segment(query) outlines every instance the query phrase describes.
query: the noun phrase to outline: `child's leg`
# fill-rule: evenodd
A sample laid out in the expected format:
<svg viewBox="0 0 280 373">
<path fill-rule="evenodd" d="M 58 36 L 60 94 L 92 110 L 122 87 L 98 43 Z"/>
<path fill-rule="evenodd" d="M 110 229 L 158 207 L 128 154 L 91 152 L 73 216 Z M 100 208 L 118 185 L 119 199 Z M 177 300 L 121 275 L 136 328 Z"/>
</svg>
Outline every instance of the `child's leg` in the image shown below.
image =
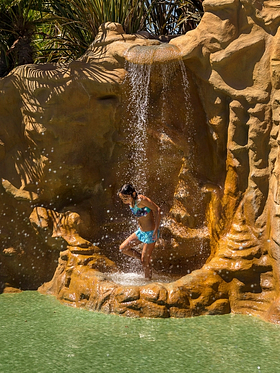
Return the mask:
<svg viewBox="0 0 280 373">
<path fill-rule="evenodd" d="M 146 244 L 144 244 L 141 257 L 141 260 L 143 267 L 145 275 L 145 278 L 151 279 L 152 277 L 152 269 L 150 263 L 151 259 L 151 255 L 153 250 L 155 246 L 155 241 L 154 243 Z"/>
<path fill-rule="evenodd" d="M 140 243 L 135 233 L 134 233 L 128 237 L 120 246 L 120 248 L 119 248 L 122 253 L 135 258 L 141 260 L 141 254 L 132 248 L 134 246 Z"/>
</svg>

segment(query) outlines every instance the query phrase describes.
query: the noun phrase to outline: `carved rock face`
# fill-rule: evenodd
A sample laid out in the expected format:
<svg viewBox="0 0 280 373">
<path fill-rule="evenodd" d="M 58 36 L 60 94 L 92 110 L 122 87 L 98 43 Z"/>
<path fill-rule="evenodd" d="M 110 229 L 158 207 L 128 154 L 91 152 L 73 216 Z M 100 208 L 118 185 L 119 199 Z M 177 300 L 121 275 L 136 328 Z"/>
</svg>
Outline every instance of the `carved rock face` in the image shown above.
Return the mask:
<svg viewBox="0 0 280 373">
<path fill-rule="evenodd" d="M 50 66 L 26 66 L 17 69 L 0 82 L 1 98 L 0 112 L 1 124 L 0 146 L 2 186 L 2 204 L 9 214 L 3 222 L 2 235 L 3 243 L 2 266 L 7 269 L 2 279 L 3 286 L 22 286 L 23 275 L 33 278 L 28 259 L 24 265 L 26 273 L 16 271 L 15 264 L 23 254 L 28 258 L 39 247 L 41 253 L 51 255 L 54 261 L 60 251 L 59 265 L 51 282 L 44 284 L 39 290 L 54 294 L 63 301 L 88 308 L 132 316 L 175 317 L 233 312 L 256 314 L 274 322 L 279 322 L 278 293 L 279 273 L 278 182 L 279 176 L 278 145 L 279 103 L 277 91 L 279 78 L 278 35 L 275 31 L 278 25 L 275 2 L 220 1 L 204 0 L 205 14 L 197 29 L 175 39 L 165 47 L 158 42 L 124 34 L 119 25 L 109 24 L 102 26 L 98 37 L 83 57 L 66 68 Z M 153 264 L 155 269 L 171 276 L 186 275 L 180 279 L 168 284 L 160 283 L 143 286 L 122 286 L 111 281 L 107 273 L 124 268 L 124 259 L 118 252 L 118 245 L 132 228 L 124 207 L 117 200 L 116 193 L 120 185 L 131 180 L 136 181 L 153 200 L 162 206 L 164 213 L 162 235 L 153 254 Z M 144 111 L 141 130 L 135 126 L 138 122 L 137 95 L 147 85 L 149 89 L 147 97 L 149 102 Z M 130 72 L 137 65 L 142 68 L 143 77 L 149 75 L 149 83 L 140 85 L 134 93 Z M 49 280 L 53 273 L 53 265 L 46 274 L 36 263 L 37 283 Z M 13 227 L 10 221 L 16 217 L 16 235 L 12 235 Z M 22 240 L 21 231 L 29 235 L 26 242 Z M 186 92 L 181 83 L 187 81 L 189 85 Z M 26 219 L 19 219 L 25 213 Z"/>
</svg>

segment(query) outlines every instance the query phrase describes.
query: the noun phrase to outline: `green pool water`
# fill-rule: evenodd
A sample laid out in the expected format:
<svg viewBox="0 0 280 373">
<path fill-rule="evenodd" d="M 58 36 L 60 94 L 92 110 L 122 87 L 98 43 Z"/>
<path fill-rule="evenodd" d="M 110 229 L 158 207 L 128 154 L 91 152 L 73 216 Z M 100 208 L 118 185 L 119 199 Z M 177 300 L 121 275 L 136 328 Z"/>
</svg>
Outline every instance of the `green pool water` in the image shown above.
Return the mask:
<svg viewBox="0 0 280 373">
<path fill-rule="evenodd" d="M 249 316 L 234 315 L 214 316 L 204 316 L 187 319 L 133 319 L 99 313 L 68 307 L 59 303 L 55 298 L 34 292 L 25 292 L 18 294 L 0 294 L 0 373 L 28 372 L 45 373 L 65 372 L 84 373 L 97 372 L 162 373 L 167 372 L 206 373 L 210 372 L 217 373 L 251 373 L 255 372 L 270 373 L 280 372 L 280 327 Z"/>
</svg>

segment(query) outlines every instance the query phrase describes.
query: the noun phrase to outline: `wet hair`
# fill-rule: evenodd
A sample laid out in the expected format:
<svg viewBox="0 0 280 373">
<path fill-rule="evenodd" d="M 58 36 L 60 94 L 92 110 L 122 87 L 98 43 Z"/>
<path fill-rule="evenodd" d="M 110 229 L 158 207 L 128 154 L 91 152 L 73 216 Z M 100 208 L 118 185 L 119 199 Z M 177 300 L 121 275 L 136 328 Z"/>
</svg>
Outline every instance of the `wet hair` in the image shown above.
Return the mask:
<svg viewBox="0 0 280 373">
<path fill-rule="evenodd" d="M 138 194 L 136 191 L 136 190 L 132 184 L 128 183 L 126 184 L 125 184 L 119 189 L 118 194 L 128 195 L 132 196 L 133 199 L 136 199 Z M 132 194 L 136 193 L 135 194 L 135 195 Z"/>
</svg>

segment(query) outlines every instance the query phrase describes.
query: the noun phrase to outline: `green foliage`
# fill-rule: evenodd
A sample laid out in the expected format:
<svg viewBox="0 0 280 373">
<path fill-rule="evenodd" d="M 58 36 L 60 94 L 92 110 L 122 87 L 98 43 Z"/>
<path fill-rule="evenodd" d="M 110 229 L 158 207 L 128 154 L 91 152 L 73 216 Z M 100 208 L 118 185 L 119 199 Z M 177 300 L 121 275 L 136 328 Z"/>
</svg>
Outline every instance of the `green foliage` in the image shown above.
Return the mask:
<svg viewBox="0 0 280 373">
<path fill-rule="evenodd" d="M 35 62 L 68 62 L 81 56 L 86 50 L 97 34 L 99 26 L 103 23 L 109 21 L 121 23 L 126 33 L 135 33 L 141 30 L 146 30 L 155 35 L 172 35 L 182 33 L 196 27 L 200 20 L 203 13 L 202 0 L 83 0 L 0 0 L 0 76 L 4 75 L 17 65 Z"/>
<path fill-rule="evenodd" d="M 122 24 L 126 33 L 134 33 L 143 28 L 144 26 L 146 8 L 144 2 L 136 0 L 49 0 L 45 2 L 44 11 L 49 14 L 48 19 L 48 25 L 42 26 L 40 34 L 42 37 L 37 38 L 36 43 L 37 47 L 41 47 L 38 55 L 38 59 L 56 60 L 61 62 L 76 58 L 84 53 L 97 34 L 99 26 L 104 22 L 111 21 Z M 49 56 L 45 55 L 50 52 Z M 45 47 L 42 49 L 43 43 Z"/>
<path fill-rule="evenodd" d="M 0 76 L 10 71 L 15 66 L 33 62 L 33 55 L 32 40 L 34 32 L 37 26 L 42 20 L 42 15 L 40 11 L 40 2 L 37 0 L 1 0 L 0 5 Z"/>
<path fill-rule="evenodd" d="M 151 10 L 148 18 L 147 19 L 147 24 L 146 26 L 148 30 L 156 35 L 171 35 L 183 33 L 190 30 L 195 28 L 200 21 L 203 13 L 202 0 L 173 0 L 169 1 L 157 0 L 153 0 L 151 4 Z"/>
</svg>

